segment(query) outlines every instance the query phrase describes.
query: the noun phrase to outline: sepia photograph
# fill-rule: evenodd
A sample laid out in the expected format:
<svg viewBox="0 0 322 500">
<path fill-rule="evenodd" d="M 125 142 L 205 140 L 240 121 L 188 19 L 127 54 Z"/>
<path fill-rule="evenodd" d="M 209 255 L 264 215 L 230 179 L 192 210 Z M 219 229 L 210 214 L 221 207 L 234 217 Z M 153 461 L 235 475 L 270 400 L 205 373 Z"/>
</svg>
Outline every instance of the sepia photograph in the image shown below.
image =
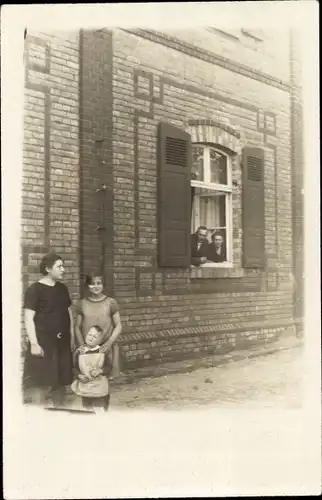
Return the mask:
<svg viewBox="0 0 322 500">
<path fill-rule="evenodd" d="M 305 279 L 305 204 L 310 196 L 305 183 L 305 169 L 320 166 L 309 164 L 305 146 L 303 32 L 295 23 L 252 23 L 245 16 L 232 23 L 216 23 L 216 15 L 180 26 L 170 23 L 122 22 L 122 16 L 109 24 L 108 15 L 93 27 L 85 10 L 79 26 L 19 24 L 21 31 L 21 142 L 12 147 L 21 149 L 20 181 L 14 194 L 19 198 L 19 234 L 14 234 L 21 260 L 14 263 L 19 279 L 13 312 L 20 332 L 10 353 L 20 363 L 15 383 L 19 385 L 19 411 L 37 411 L 38 421 L 55 426 L 81 417 L 85 440 L 91 440 L 90 429 L 118 415 L 130 421 L 135 412 L 163 415 L 200 411 L 215 415 L 225 409 L 232 420 L 239 410 L 252 411 L 254 416 L 263 411 L 303 411 L 306 399 L 305 356 L 307 347 Z M 58 497 L 50 487 L 47 495 L 26 498 L 75 498 L 70 492 Z M 215 12 L 225 2 L 210 2 Z M 75 5 L 69 5 L 69 17 L 73 17 Z M 263 5 L 281 2 L 244 2 Z M 183 4 L 172 4 L 184 13 Z"/>
<path fill-rule="evenodd" d="M 303 165 L 301 113 L 301 66 L 296 34 L 287 29 L 277 35 L 274 30 L 218 29 L 214 27 L 168 30 L 108 28 L 67 32 L 25 32 L 25 80 L 22 209 L 22 271 L 24 286 L 22 353 L 24 366 L 25 403 L 48 401 L 66 407 L 80 408 L 80 398 L 101 399 L 111 392 L 111 403 L 123 407 L 152 405 L 161 408 L 197 405 L 301 405 L 300 367 L 303 326 Z M 124 386 L 114 385 L 121 376 Z"/>
</svg>

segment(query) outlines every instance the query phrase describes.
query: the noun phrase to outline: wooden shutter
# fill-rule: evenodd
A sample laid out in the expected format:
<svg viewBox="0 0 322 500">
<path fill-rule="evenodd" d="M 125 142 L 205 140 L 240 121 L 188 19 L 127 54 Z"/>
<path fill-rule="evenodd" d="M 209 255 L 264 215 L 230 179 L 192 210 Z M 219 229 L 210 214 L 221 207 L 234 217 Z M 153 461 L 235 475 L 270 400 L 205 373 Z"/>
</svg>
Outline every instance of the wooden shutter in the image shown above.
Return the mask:
<svg viewBox="0 0 322 500">
<path fill-rule="evenodd" d="M 160 123 L 158 133 L 158 263 L 160 267 L 190 267 L 190 240 L 191 218 L 191 190 L 190 186 L 191 170 L 191 139 L 189 134 L 182 130 L 169 124 Z"/>
<path fill-rule="evenodd" d="M 265 230 L 264 207 L 264 150 L 259 148 L 245 147 L 243 153 L 243 252 L 243 266 L 246 268 L 261 268 L 265 266 Z"/>
<path fill-rule="evenodd" d="M 195 193 L 195 187 L 191 186 L 191 206 L 190 215 L 191 217 L 189 218 L 192 218 L 192 212 L 194 199 Z"/>
</svg>

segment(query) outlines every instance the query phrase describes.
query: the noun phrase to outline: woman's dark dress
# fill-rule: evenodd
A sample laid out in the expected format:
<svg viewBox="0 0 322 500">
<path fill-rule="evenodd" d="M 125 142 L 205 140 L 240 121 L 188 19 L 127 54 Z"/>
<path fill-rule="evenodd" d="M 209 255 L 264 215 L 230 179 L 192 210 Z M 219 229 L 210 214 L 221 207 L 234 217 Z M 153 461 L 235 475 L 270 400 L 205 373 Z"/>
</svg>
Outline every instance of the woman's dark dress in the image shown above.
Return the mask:
<svg viewBox="0 0 322 500">
<path fill-rule="evenodd" d="M 226 252 L 224 245 L 223 245 L 221 249 L 221 253 L 219 255 L 216 251 L 215 245 L 212 243 L 210 243 L 208 247 L 208 250 L 207 259 L 212 262 L 219 263 L 227 261 Z"/>
<path fill-rule="evenodd" d="M 25 294 L 24 308 L 35 311 L 34 321 L 35 325 L 37 340 L 44 352 L 44 357 L 38 357 L 31 355 L 30 346 L 29 342 L 25 360 L 24 373 L 24 383 L 25 387 L 37 386 L 58 386 L 71 384 L 72 380 L 72 361 L 70 327 L 70 318 L 68 309 L 71 303 L 67 286 L 57 281 L 54 286 L 50 286 L 37 282 L 29 286 Z"/>
</svg>

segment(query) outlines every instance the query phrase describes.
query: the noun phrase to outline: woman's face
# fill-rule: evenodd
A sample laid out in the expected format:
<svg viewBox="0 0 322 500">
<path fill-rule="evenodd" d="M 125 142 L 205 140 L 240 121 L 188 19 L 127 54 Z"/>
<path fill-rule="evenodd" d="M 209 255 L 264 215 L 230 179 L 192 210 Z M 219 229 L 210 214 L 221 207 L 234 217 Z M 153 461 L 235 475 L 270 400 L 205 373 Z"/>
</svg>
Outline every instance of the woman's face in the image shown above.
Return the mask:
<svg viewBox="0 0 322 500">
<path fill-rule="evenodd" d="M 89 290 L 92 295 L 99 295 L 102 293 L 103 289 L 103 284 L 102 277 L 93 277 L 92 281 L 91 282 L 88 286 Z"/>
<path fill-rule="evenodd" d="M 62 260 L 58 260 L 53 264 L 52 268 L 47 268 L 48 276 L 55 280 L 61 280 L 65 271 L 64 265 Z"/>
<path fill-rule="evenodd" d="M 214 238 L 214 244 L 217 249 L 221 248 L 223 244 L 223 237 L 220 235 L 216 235 Z"/>
</svg>

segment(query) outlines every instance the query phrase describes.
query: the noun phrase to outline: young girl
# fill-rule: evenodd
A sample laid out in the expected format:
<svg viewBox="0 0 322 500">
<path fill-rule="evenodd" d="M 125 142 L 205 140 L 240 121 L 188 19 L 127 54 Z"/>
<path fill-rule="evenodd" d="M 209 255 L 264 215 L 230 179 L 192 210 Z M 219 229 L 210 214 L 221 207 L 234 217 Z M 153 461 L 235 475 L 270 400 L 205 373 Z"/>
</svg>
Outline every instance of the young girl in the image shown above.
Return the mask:
<svg viewBox="0 0 322 500">
<path fill-rule="evenodd" d="M 50 388 L 47 399 L 57 395 L 56 389 L 64 389 L 64 392 L 69 392 L 72 379 L 72 350 L 74 343 L 73 319 L 71 309 L 71 302 L 67 288 L 61 281 L 65 270 L 62 258 L 58 255 L 52 253 L 43 257 L 40 266 L 40 271 L 43 276 L 36 282 L 29 286 L 26 291 L 24 300 L 25 320 L 25 326 L 29 341 L 24 366 L 24 389 L 38 389 L 41 393 L 45 387 Z"/>
<path fill-rule="evenodd" d="M 77 378 L 73 383 L 71 388 L 74 393 L 81 396 L 84 408 L 103 408 L 106 412 L 109 405 L 109 391 L 108 376 L 112 367 L 107 354 L 100 352 L 100 344 L 103 338 L 103 331 L 98 325 L 94 325 L 89 330 L 85 338 L 85 344 L 78 351 L 75 358 L 77 369 Z"/>
<path fill-rule="evenodd" d="M 107 354 L 113 366 L 115 366 L 115 358 L 112 347 L 116 345 L 115 342 L 121 332 L 122 328 L 118 305 L 116 301 L 103 293 L 103 283 L 102 276 L 97 273 L 91 273 L 87 275 L 85 280 L 87 296 L 80 300 L 76 309 L 76 318 L 75 333 L 79 347 L 84 344 L 84 340 L 90 328 L 95 325 L 99 326 L 102 330 L 102 344 L 99 351 Z"/>
</svg>

